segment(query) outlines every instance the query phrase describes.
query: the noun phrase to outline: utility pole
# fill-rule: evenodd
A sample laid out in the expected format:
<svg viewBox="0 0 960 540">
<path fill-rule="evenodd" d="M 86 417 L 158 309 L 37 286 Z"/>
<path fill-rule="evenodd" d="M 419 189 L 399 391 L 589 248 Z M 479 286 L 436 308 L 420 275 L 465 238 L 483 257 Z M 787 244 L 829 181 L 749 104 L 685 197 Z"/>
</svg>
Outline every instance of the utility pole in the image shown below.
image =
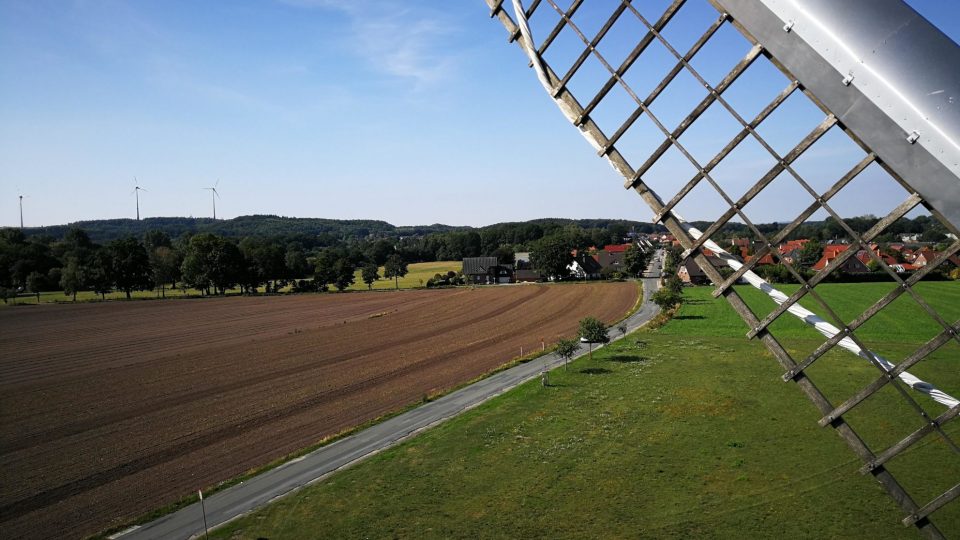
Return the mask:
<svg viewBox="0 0 960 540">
<path fill-rule="evenodd" d="M 23 212 L 22 207 L 23 195 L 19 195 L 19 200 L 20 222 L 20 227 L 21 231 L 24 227 L 23 220 Z"/>
<path fill-rule="evenodd" d="M 203 517 L 204 531 L 204 539 L 208 538 L 208 529 L 206 517 L 205 512 L 205 507 L 202 492 L 202 490 L 198 490 L 198 493 L 201 505 L 202 513 Z"/>
</svg>

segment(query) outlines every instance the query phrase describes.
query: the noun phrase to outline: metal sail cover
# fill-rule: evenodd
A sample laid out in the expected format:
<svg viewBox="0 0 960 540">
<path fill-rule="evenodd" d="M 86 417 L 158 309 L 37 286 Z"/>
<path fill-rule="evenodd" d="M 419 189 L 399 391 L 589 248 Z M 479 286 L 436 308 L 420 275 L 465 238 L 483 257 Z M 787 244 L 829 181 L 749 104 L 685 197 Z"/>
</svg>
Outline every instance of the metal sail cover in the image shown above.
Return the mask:
<svg viewBox="0 0 960 540">
<path fill-rule="evenodd" d="M 567 118 L 643 200 L 714 283 L 714 296 L 724 296 L 746 323 L 748 337 L 762 340 L 784 369 L 784 381 L 794 381 L 821 413 L 820 426 L 832 426 L 864 464 L 860 472 L 872 474 L 906 513 L 903 522 L 931 538 L 944 536 L 930 516 L 960 496 L 957 467 L 938 496 L 920 505 L 888 468 L 889 461 L 909 458 L 903 452 L 938 439 L 953 460 L 960 460 L 960 448 L 949 435 L 960 406 L 954 396 L 907 371 L 938 355 L 960 352 L 960 310 L 931 301 L 923 279 L 945 273 L 960 250 L 960 152 L 960 48 L 899 0 L 681 0 L 632 3 L 628 0 L 572 1 L 561 6 L 557 0 L 486 0 L 488 6 L 526 55 L 545 90 Z M 878 245 L 908 216 L 922 216 L 954 241 L 923 253 L 923 265 L 902 264 Z M 887 351 L 864 330 L 884 319 L 883 310 L 906 305 L 929 323 L 925 343 L 909 354 Z M 831 401 L 829 381 L 810 379 L 835 347 L 853 353 L 877 368 L 854 395 L 839 395 L 840 406 Z M 871 447 L 848 420 L 888 398 L 901 401 L 917 426 Z M 822 283 L 867 264 L 882 281 L 880 297 L 852 316 Z M 803 321 L 825 341 L 804 356 L 794 358 L 775 337 L 779 317 L 786 313 Z M 821 260 L 809 270 L 797 260 L 805 223 L 822 219 L 831 224 L 835 233 Z M 867 220 L 849 218 L 857 204 L 891 199 L 900 198 Z M 743 232 L 748 250 L 727 249 L 712 239 L 732 228 Z M 680 216 L 690 208 L 713 217 L 698 228 Z M 771 301 L 763 305 L 733 285 L 746 281 Z M 777 212 L 773 229 L 750 217 L 768 214 L 771 207 Z M 769 279 L 786 282 L 794 293 L 781 292 Z M 760 267 L 775 262 L 779 276 Z"/>
</svg>

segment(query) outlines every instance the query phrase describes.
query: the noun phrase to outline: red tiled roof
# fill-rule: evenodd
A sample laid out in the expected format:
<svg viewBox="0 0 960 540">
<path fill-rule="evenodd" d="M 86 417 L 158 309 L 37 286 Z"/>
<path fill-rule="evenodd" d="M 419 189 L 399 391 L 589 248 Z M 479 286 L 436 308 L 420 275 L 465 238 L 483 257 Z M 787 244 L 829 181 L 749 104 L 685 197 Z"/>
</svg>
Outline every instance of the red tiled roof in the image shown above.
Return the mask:
<svg viewBox="0 0 960 540">
<path fill-rule="evenodd" d="M 755 265 L 772 265 L 776 264 L 773 259 L 772 254 L 768 253 L 761 257 L 760 260 Z M 753 260 L 753 256 L 746 256 L 744 261 L 749 262 Z"/>
<path fill-rule="evenodd" d="M 624 252 L 632 245 L 628 243 L 629 244 L 605 245 L 602 251 L 606 251 L 608 253 L 615 253 Z"/>
<path fill-rule="evenodd" d="M 834 256 L 832 257 L 825 254 L 818 262 L 814 264 L 813 269 L 818 271 L 822 270 L 826 267 L 828 263 L 836 257 Z"/>
<path fill-rule="evenodd" d="M 850 244 L 832 244 L 824 246 L 824 252 L 839 253 L 845 251 L 850 248 Z"/>
<path fill-rule="evenodd" d="M 791 240 L 784 243 L 779 246 L 779 250 L 781 254 L 785 254 L 804 247 L 804 245 L 810 241 L 809 239 L 800 239 L 798 240 Z"/>
</svg>

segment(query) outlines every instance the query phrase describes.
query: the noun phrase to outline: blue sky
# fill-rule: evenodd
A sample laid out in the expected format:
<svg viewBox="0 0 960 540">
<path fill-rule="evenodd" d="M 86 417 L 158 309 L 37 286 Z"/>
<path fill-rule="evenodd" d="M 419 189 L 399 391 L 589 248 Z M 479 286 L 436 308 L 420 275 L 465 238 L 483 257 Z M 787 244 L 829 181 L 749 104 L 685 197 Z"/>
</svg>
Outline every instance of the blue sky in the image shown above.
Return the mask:
<svg viewBox="0 0 960 540">
<path fill-rule="evenodd" d="M 17 191 L 24 193 L 25 225 L 34 226 L 134 215 L 133 177 L 148 190 L 141 198 L 142 216 L 210 216 L 209 193 L 200 189 L 219 180 L 218 218 L 258 213 L 306 217 L 382 219 L 398 225 L 436 223 L 478 225 L 543 217 L 610 217 L 649 220 L 651 213 L 637 196 L 624 192 L 621 180 L 563 118 L 543 92 L 518 49 L 507 44 L 505 33 L 481 0 L 354 0 L 249 0 L 192 2 L 169 0 L 0 0 L 0 225 L 18 224 Z M 735 106 L 748 109 L 775 94 L 786 81 L 760 65 L 730 96 Z M 718 180 L 735 194 L 768 167 L 765 156 L 746 146 L 740 159 L 716 171 Z M 736 126 L 719 113 L 683 140 L 705 162 Z M 817 150 L 820 164 L 810 164 L 810 176 L 828 178 L 858 154 L 832 133 Z M 915 0 L 910 3 L 956 41 L 960 38 L 960 5 L 942 0 Z M 865 185 L 866 200 L 852 191 L 849 213 L 884 213 L 903 199 L 903 190 Z M 809 129 L 810 111 L 799 101 L 784 109 L 781 129 L 761 133 L 787 148 L 795 134 Z M 694 84 L 682 78 L 653 110 L 671 127 L 687 112 L 674 106 L 698 98 Z M 722 34 L 698 64 L 706 78 L 721 76 L 712 59 L 738 57 L 746 51 L 742 37 Z M 775 196 L 791 201 L 797 210 L 758 201 L 751 216 L 757 221 L 790 219 L 775 212 L 798 212 L 805 196 L 784 179 Z M 665 186 L 690 178 L 690 165 L 670 155 L 650 172 L 650 183 Z M 660 138 L 645 124 L 625 136 L 639 155 Z M 710 219 L 712 194 L 707 193 L 681 210 L 689 219 Z M 632 29 L 624 25 L 600 48 L 606 55 L 622 55 Z M 610 0 L 589 0 L 582 12 L 584 26 L 596 25 Z M 600 66 L 592 65 L 570 83 L 575 92 L 591 92 Z M 661 49 L 644 56 L 640 64 L 654 73 L 668 60 Z M 681 42 L 703 25 L 676 25 L 667 36 Z M 631 84 L 648 88 L 660 80 L 638 69 Z M 596 115 L 606 132 L 604 119 L 619 115 L 616 98 Z M 570 55 L 576 44 L 559 42 L 547 60 Z M 692 11 L 688 21 L 711 20 L 711 11 Z M 534 33 L 543 36 L 544 21 L 534 21 Z"/>
</svg>

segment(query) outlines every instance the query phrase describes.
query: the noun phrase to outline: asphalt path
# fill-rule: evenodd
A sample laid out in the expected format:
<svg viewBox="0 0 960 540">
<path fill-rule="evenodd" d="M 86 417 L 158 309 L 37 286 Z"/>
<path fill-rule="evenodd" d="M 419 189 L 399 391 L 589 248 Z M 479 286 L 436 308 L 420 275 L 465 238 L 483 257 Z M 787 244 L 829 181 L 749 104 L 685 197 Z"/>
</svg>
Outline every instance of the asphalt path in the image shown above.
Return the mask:
<svg viewBox="0 0 960 540">
<path fill-rule="evenodd" d="M 501 372 L 337 441 L 208 497 L 203 502 L 207 525 L 212 529 L 312 483 L 319 481 L 336 471 L 399 443 L 540 375 L 544 369 L 553 369 L 563 365 L 563 359 L 551 353 Z M 204 534 L 204 524 L 201 504 L 197 502 L 149 523 L 129 529 L 110 538 L 137 539 L 185 539 Z M 658 287 L 657 278 L 643 278 L 644 299 L 641 307 L 625 321 L 629 333 L 650 321 L 660 310 L 649 299 Z M 609 333 L 613 341 L 621 338 L 620 331 L 613 327 Z M 586 348 L 581 348 L 579 356 L 587 354 Z M 662 261 L 662 252 L 657 253 Z"/>
</svg>

